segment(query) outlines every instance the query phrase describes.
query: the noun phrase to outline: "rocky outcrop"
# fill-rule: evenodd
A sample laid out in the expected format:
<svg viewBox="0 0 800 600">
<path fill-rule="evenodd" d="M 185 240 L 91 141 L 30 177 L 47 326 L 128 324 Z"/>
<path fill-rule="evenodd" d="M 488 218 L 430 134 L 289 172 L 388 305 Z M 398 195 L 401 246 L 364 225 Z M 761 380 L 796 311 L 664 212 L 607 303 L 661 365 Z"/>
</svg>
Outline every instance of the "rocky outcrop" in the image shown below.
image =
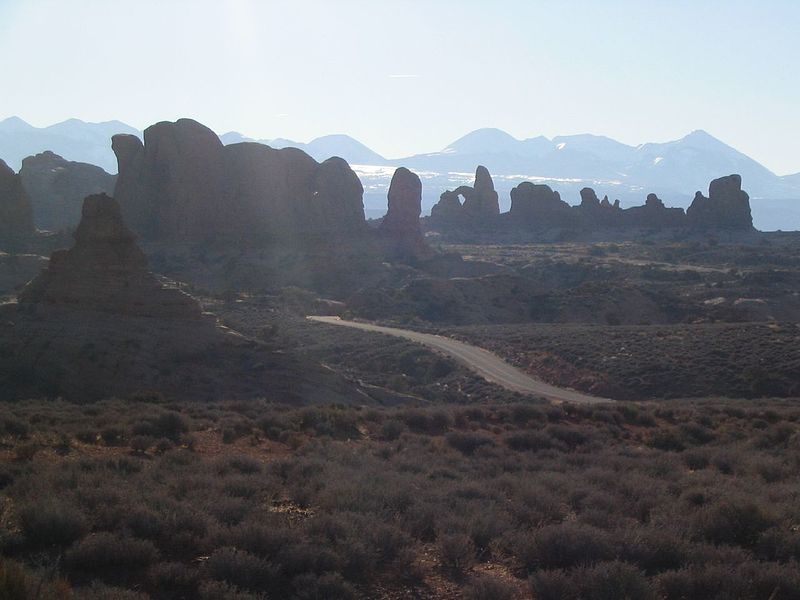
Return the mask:
<svg viewBox="0 0 800 600">
<path fill-rule="evenodd" d="M 6 399 L 59 395 L 71 399 L 86 400 L 156 391 L 170 398 L 192 400 L 269 398 L 291 404 L 363 402 L 365 396 L 341 377 L 298 354 L 248 338 L 217 323 L 215 316 L 202 312 L 197 301 L 173 287 L 162 284 L 147 269 L 147 261 L 135 243 L 135 235 L 124 225 L 117 201 L 103 194 L 86 198 L 72 249 L 54 253 L 48 267 L 23 290 L 16 303 L 0 304 L 0 387 Z"/>
<path fill-rule="evenodd" d="M 100 193 L 112 194 L 116 178 L 99 167 L 85 163 L 68 161 L 53 152 L 46 151 L 24 159 L 19 173 L 23 185 L 31 200 L 34 222 L 37 228 L 54 231 L 75 227 L 80 222 L 83 199 L 90 195 Z"/>
<path fill-rule="evenodd" d="M 194 299 L 175 288 L 164 287 L 147 269 L 147 259 L 135 243 L 135 236 L 123 223 L 118 202 L 104 194 L 88 196 L 83 204 L 81 221 L 74 234 L 75 244 L 71 249 L 54 251 L 47 269 L 25 287 L 19 296 L 19 305 L 33 311 L 44 311 L 53 307 L 112 313 L 123 316 L 199 319 L 202 311 Z"/>
<path fill-rule="evenodd" d="M 32 237 L 35 233 L 31 207 L 29 198 L 23 187 L 20 177 L 0 159 L 0 250 L 15 250 L 19 244 Z"/>
<path fill-rule="evenodd" d="M 707 198 L 698 190 L 691 205 L 687 210 L 687 219 L 690 226 L 696 229 L 712 229 L 748 231 L 753 229 L 751 211 L 749 201 L 749 195 L 741 189 L 741 176 L 736 174 L 712 180 L 709 186 L 709 197 Z"/>
<path fill-rule="evenodd" d="M 486 225 L 487 219 L 491 221 L 499 215 L 499 199 L 489 172 L 484 166 L 478 166 L 476 170 L 475 179 L 473 186 L 461 186 L 452 191 L 447 191 L 442 194 L 439 201 L 431 210 L 431 217 L 434 222 L 455 224 L 459 226 L 479 226 Z M 462 204 L 459 197 L 464 199 Z"/>
<path fill-rule="evenodd" d="M 119 162 L 119 174 L 115 194 L 132 229 L 148 240 L 201 242 L 231 238 L 240 246 L 282 241 L 304 242 L 352 235 L 366 230 L 362 199 L 363 189 L 357 176 L 342 158 L 331 158 L 320 164 L 304 152 L 295 148 L 275 149 L 256 143 L 243 143 L 224 146 L 213 131 L 191 119 L 181 119 L 176 122 L 162 122 L 145 129 L 143 143 L 133 136 L 113 136 L 112 145 Z"/>
<path fill-rule="evenodd" d="M 525 227 L 535 227 L 543 225 L 550 227 L 566 227 L 573 223 L 574 218 L 569 205 L 562 200 L 558 192 L 554 191 L 547 185 L 523 182 L 511 190 L 511 204 L 509 219 L 518 226 Z"/>
<path fill-rule="evenodd" d="M 388 253 L 417 258 L 430 254 L 430 249 L 425 242 L 419 220 L 421 212 L 422 184 L 418 176 L 405 167 L 399 167 L 393 175 L 388 192 L 388 210 L 380 225 L 380 232 L 388 247 Z"/>
<path fill-rule="evenodd" d="M 496 216 L 500 214 L 498 195 L 494 188 L 494 184 L 490 174 L 487 168 L 483 166 L 477 166 L 473 188 L 473 193 L 465 197 L 465 201 L 463 207 L 464 212 L 471 218 L 480 218 Z"/>
<path fill-rule="evenodd" d="M 747 232 L 753 230 L 748 194 L 741 190 L 741 177 L 737 174 L 711 181 L 708 199 L 699 192 L 687 212 L 680 208 L 668 208 L 656 194 L 649 194 L 643 206 L 622 209 L 618 199 L 613 202 L 606 196 L 600 199 L 594 189 L 587 187 L 580 190 L 580 204 L 571 206 L 562 200 L 559 194 L 546 185 L 523 182 L 511 190 L 511 209 L 494 220 L 488 213 L 481 219 L 468 218 L 465 208 L 470 202 L 475 207 L 475 188 L 465 186 L 442 194 L 439 203 L 434 206 L 426 226 L 440 234 L 453 234 L 453 239 L 463 242 L 477 241 L 490 242 L 507 234 L 516 240 L 524 231 L 547 234 L 543 239 L 590 238 L 635 235 L 664 231 L 702 232 L 720 230 Z M 458 197 L 464 197 L 465 201 L 462 206 Z"/>
<path fill-rule="evenodd" d="M 645 229 L 656 230 L 660 229 L 685 227 L 686 223 L 685 212 L 680 208 L 667 208 L 658 196 L 652 193 L 647 196 L 644 206 L 630 208 L 623 211 L 624 215 L 624 227 L 635 229 Z"/>
</svg>

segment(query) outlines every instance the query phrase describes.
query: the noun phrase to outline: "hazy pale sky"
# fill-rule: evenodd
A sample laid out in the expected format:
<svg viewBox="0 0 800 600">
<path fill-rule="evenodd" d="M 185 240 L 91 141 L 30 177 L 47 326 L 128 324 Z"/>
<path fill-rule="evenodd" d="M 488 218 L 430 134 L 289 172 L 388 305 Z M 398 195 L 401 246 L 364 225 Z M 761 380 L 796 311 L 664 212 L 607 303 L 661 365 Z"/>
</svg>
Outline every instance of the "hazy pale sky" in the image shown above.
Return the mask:
<svg viewBox="0 0 800 600">
<path fill-rule="evenodd" d="M 118 119 L 140 128 L 158 121 L 192 116 L 222 134 L 233 129 L 254 137 L 285 137 L 301 141 L 329 133 L 348 133 L 387 157 L 439 150 L 457 137 L 480 127 L 499 127 L 519 138 L 590 132 L 609 136 L 629 144 L 676 139 L 695 129 L 704 129 L 783 175 L 800 171 L 800 2 L 796 0 L 593 1 L 357 0 L 158 0 L 0 0 L 0 67 L 4 83 L 0 99 L 0 119 L 16 115 L 39 127 L 72 117 L 90 121 Z"/>
</svg>

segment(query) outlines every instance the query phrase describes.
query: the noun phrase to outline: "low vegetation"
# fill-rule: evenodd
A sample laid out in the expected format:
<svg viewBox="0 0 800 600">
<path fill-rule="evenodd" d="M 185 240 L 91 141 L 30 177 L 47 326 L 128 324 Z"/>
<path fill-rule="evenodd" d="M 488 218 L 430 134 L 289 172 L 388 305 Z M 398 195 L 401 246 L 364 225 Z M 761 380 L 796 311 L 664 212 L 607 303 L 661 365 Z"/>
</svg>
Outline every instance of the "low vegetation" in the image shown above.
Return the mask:
<svg viewBox="0 0 800 600">
<path fill-rule="evenodd" d="M 650 598 L 668 600 L 800 598 L 800 490 L 796 475 L 800 466 L 800 408 L 788 401 L 716 401 L 584 406 L 519 403 L 370 409 L 338 406 L 288 408 L 265 403 L 174 404 L 146 393 L 133 398 L 88 404 L 37 401 L 3 404 L 0 420 L 0 597 L 11 600 L 26 598 L 125 599 L 373 598 L 560 599 Z"/>
</svg>

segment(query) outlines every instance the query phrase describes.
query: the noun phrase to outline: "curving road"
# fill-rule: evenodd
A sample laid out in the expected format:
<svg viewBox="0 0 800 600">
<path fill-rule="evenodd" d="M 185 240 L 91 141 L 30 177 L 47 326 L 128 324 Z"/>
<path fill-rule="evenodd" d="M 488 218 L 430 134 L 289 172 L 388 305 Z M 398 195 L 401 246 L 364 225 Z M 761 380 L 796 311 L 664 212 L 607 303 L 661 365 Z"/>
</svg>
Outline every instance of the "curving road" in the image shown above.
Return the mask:
<svg viewBox="0 0 800 600">
<path fill-rule="evenodd" d="M 429 347 L 451 357 L 463 365 L 472 370 L 488 381 L 495 383 L 515 392 L 540 396 L 556 401 L 583 403 L 611 402 L 612 400 L 585 394 L 569 389 L 556 387 L 534 378 L 506 362 L 498 356 L 484 349 L 450 338 L 403 329 L 343 320 L 335 316 L 308 316 L 307 319 L 317 322 L 348 327 L 400 337 Z"/>
</svg>

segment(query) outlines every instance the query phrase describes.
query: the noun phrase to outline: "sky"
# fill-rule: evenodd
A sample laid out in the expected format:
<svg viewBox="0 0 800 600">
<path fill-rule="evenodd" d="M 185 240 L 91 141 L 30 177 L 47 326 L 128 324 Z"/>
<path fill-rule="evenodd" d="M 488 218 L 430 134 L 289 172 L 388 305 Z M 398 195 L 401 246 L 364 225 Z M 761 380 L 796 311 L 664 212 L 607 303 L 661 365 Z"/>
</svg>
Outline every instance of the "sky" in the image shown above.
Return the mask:
<svg viewBox="0 0 800 600">
<path fill-rule="evenodd" d="M 0 119 L 15 115 L 39 127 L 74 117 L 88 121 L 121 120 L 140 129 L 159 121 L 191 116 L 220 133 L 236 130 L 255 138 L 283 137 L 304 142 L 324 134 L 347 133 L 388 158 L 437 151 L 467 132 L 483 127 L 498 127 L 518 138 L 589 133 L 608 136 L 629 144 L 675 140 L 696 129 L 703 129 L 782 175 L 800 171 L 800 35 L 800 3 L 796 0 L 547 1 L 525 0 L 293 0 L 289 2 L 265 0 L 0 0 L 0 66 L 4 81 L 0 99 Z"/>
</svg>

